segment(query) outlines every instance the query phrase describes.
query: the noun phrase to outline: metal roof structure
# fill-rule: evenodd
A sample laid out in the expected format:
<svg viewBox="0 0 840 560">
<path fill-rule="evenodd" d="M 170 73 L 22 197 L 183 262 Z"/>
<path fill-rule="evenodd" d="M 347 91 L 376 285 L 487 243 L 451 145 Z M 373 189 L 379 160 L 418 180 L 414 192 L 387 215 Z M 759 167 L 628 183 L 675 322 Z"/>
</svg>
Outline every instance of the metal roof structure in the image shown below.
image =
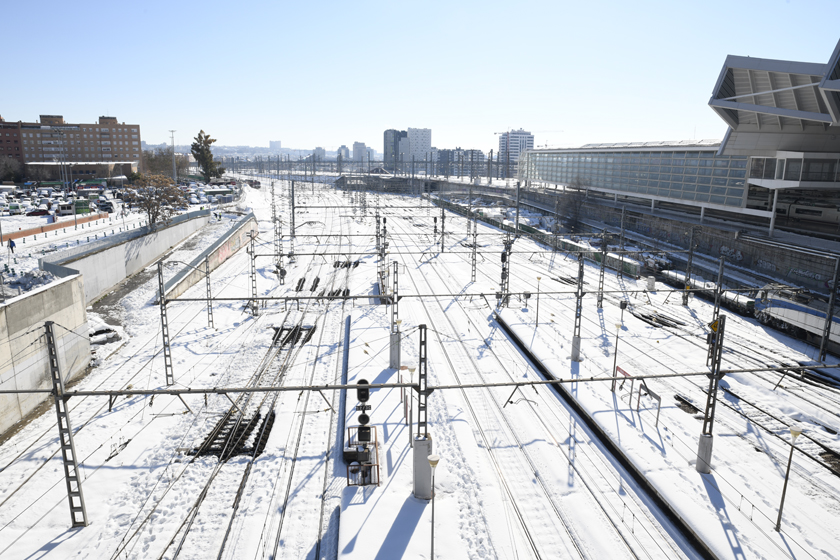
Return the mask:
<svg viewBox="0 0 840 560">
<path fill-rule="evenodd" d="M 774 155 L 778 151 L 815 152 L 840 152 L 840 59 L 840 41 L 826 64 L 765 59 L 730 55 L 726 58 L 708 105 L 730 126 L 721 149 L 726 155 Z"/>
</svg>

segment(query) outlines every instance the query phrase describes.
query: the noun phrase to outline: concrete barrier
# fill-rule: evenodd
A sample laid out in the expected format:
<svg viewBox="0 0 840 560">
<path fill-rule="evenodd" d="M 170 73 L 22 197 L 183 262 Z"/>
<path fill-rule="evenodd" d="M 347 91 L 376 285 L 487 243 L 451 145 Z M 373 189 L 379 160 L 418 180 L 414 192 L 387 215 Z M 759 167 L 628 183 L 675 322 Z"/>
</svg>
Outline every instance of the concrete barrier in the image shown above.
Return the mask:
<svg viewBox="0 0 840 560">
<path fill-rule="evenodd" d="M 40 268 L 60 277 L 80 273 L 84 276 L 85 302 L 89 304 L 105 294 L 121 281 L 146 267 L 171 248 L 175 246 L 208 223 L 210 215 L 209 210 L 186 213 L 174 219 L 166 226 L 158 225 L 157 229 L 151 229 L 147 226 L 64 251 L 39 260 Z"/>
<path fill-rule="evenodd" d="M 249 232 L 259 232 L 258 224 L 254 214 L 250 213 L 240 220 L 225 234 L 200 254 L 188 265 L 167 282 L 164 287 L 165 299 L 173 299 L 178 297 L 192 286 L 204 279 L 205 271 L 204 262 L 207 258 L 210 270 L 214 270 L 249 242 Z"/>
<path fill-rule="evenodd" d="M 0 390 L 52 389 L 45 337 L 44 322 L 52 320 L 55 324 L 54 331 L 58 348 L 59 366 L 66 382 L 71 380 L 87 369 L 90 359 L 90 349 L 83 280 L 81 276 L 76 274 L 11 299 L 0 305 Z M 31 412 L 50 396 L 42 393 L 21 394 L 0 394 L 0 434 L 4 433 Z"/>
</svg>

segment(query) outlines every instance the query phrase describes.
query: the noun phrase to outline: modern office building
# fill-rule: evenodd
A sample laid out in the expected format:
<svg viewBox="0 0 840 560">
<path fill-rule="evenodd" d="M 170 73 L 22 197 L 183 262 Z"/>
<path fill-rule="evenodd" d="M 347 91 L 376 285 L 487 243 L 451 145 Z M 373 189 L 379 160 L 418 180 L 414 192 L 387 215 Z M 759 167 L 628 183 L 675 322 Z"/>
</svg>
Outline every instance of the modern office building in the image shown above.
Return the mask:
<svg viewBox="0 0 840 560">
<path fill-rule="evenodd" d="M 269 141 L 269 151 L 272 153 L 279 153 L 281 149 L 281 141 Z"/>
<path fill-rule="evenodd" d="M 392 170 L 399 164 L 403 166 L 409 166 L 413 160 L 420 163 L 430 157 L 432 152 L 431 141 L 431 129 L 408 128 L 407 132 L 394 129 L 384 131 L 384 162 L 387 168 Z"/>
<path fill-rule="evenodd" d="M 722 141 L 620 144 L 589 144 L 576 149 L 532 150 L 525 153 L 519 167 L 519 177 L 527 181 L 577 187 L 618 197 L 630 197 L 650 202 L 653 209 L 659 201 L 675 206 L 699 208 L 702 217 L 707 210 L 764 217 L 769 220 L 771 235 L 777 215 L 782 215 L 780 200 L 783 196 L 789 203 L 785 208 L 813 219 L 820 217 L 824 210 L 836 213 L 840 204 L 840 45 L 839 41 L 827 64 L 820 64 L 731 56 L 727 56 L 708 105 L 726 122 L 727 129 Z M 806 201 L 796 205 L 789 201 Z"/>
<path fill-rule="evenodd" d="M 316 159 L 316 161 L 324 161 L 326 157 L 326 150 L 322 147 L 316 147 L 313 152 Z"/>
<path fill-rule="evenodd" d="M 349 148 L 345 145 L 341 145 L 338 149 L 337 152 L 337 156 L 340 156 L 342 160 L 348 160 L 350 157 L 350 152 Z"/>
<path fill-rule="evenodd" d="M 501 134 L 499 140 L 499 161 L 504 162 L 508 161 L 508 151 L 509 153 L 509 160 L 512 164 L 518 162 L 521 155 L 527 150 L 532 150 L 534 147 L 534 136 L 529 132 L 520 129 L 506 132 Z"/>
<path fill-rule="evenodd" d="M 33 166 L 50 167 L 46 165 L 63 161 L 70 165 L 72 178 L 84 178 L 98 174 L 95 168 L 97 164 L 110 168 L 119 167 L 120 171 L 136 169 L 141 165 L 141 137 L 139 125 L 119 122 L 116 117 L 100 116 L 96 124 L 66 123 L 61 115 L 41 115 L 37 122 L 24 122 L 8 123 L 0 119 L 0 128 L 4 149 L 0 151 L 0 157 L 10 155 L 27 166 L 27 170 Z"/>
<path fill-rule="evenodd" d="M 366 160 L 367 156 L 367 152 L 366 145 L 360 142 L 353 142 L 353 160 L 360 162 Z"/>
<path fill-rule="evenodd" d="M 389 129 L 384 132 L 384 142 L 383 147 L 384 161 L 386 168 L 393 170 L 400 159 L 400 155 L 403 149 L 407 148 L 407 139 L 408 133 L 405 131 L 401 131 L 393 129 Z"/>
</svg>

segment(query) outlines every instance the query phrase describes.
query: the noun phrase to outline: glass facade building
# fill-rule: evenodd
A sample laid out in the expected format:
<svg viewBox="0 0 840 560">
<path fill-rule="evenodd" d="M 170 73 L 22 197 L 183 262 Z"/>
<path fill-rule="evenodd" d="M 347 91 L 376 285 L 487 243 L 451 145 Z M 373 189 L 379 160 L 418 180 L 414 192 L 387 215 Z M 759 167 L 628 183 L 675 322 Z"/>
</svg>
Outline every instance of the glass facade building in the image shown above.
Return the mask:
<svg viewBox="0 0 840 560">
<path fill-rule="evenodd" d="M 718 205 L 735 209 L 745 207 L 747 198 L 746 180 L 748 156 L 717 156 L 718 144 L 701 146 L 695 145 L 684 147 L 663 145 L 658 149 L 613 145 L 603 147 L 585 146 L 579 149 L 539 150 L 527 152 L 520 162 L 520 180 L 566 185 L 578 184 L 584 188 L 650 199 L 667 199 L 688 204 Z"/>
</svg>

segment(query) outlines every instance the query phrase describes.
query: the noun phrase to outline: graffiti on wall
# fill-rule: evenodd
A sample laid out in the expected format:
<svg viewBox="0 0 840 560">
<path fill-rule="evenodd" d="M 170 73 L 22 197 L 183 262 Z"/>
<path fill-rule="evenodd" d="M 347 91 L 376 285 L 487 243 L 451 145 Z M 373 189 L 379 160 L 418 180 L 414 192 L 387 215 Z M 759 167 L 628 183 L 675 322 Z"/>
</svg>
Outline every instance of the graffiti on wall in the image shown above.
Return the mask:
<svg viewBox="0 0 840 560">
<path fill-rule="evenodd" d="M 721 255 L 733 260 L 738 261 L 743 261 L 743 256 L 741 252 L 728 247 L 729 246 L 722 245 L 719 250 Z"/>
<path fill-rule="evenodd" d="M 819 281 L 824 279 L 822 275 L 814 273 L 814 272 L 807 270 L 795 268 L 791 268 L 788 273 L 788 275 L 794 275 L 803 277 L 808 278 Z"/>
<path fill-rule="evenodd" d="M 761 259 L 757 259 L 755 264 L 757 268 L 767 271 L 776 273 L 777 269 L 776 265 L 771 262 Z"/>
</svg>

